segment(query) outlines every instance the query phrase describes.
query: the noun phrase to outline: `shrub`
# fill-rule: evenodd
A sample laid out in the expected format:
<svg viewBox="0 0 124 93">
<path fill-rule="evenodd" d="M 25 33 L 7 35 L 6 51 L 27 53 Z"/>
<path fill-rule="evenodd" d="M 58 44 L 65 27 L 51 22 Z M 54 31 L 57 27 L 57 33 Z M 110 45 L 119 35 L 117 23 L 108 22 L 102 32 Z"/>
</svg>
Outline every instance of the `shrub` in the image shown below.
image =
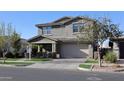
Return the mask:
<svg viewBox="0 0 124 93">
<path fill-rule="evenodd" d="M 5 57 L 10 58 L 14 58 L 15 56 L 10 52 L 8 52 L 5 56 Z"/>
<path fill-rule="evenodd" d="M 107 52 L 104 57 L 104 59 L 106 62 L 115 63 L 117 61 L 117 57 L 115 53 L 113 52 Z"/>
<path fill-rule="evenodd" d="M 52 54 L 52 58 L 56 58 L 56 52 L 53 52 Z"/>
<path fill-rule="evenodd" d="M 50 53 L 52 52 L 48 53 L 48 58 L 52 58 L 52 53 Z"/>
</svg>

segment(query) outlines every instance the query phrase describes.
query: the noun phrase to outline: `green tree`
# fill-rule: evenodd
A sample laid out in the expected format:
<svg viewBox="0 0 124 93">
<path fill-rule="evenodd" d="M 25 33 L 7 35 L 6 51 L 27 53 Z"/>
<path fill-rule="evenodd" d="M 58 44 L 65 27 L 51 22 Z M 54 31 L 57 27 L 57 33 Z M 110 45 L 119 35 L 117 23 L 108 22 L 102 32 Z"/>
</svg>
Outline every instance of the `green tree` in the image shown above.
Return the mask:
<svg viewBox="0 0 124 93">
<path fill-rule="evenodd" d="M 5 25 L 5 23 L 0 23 L 0 48 L 2 52 L 4 61 L 5 63 L 5 56 L 7 52 L 8 52 L 10 47 L 12 46 L 14 48 L 17 46 L 15 45 L 14 44 L 16 41 L 17 40 L 20 38 L 20 35 L 16 33 L 15 29 L 13 28 L 12 24 L 9 24 Z"/>
<path fill-rule="evenodd" d="M 2 52 L 2 55 L 4 59 L 4 63 L 5 61 L 5 43 L 6 39 L 5 34 L 5 24 L 4 23 L 0 23 L 0 48 Z"/>
<path fill-rule="evenodd" d="M 11 45 L 14 49 L 14 55 L 16 55 L 19 50 L 21 45 L 16 44 L 17 42 L 20 38 L 20 34 L 17 33 L 15 29 L 14 30 L 10 37 L 11 41 Z"/>
<path fill-rule="evenodd" d="M 93 21 L 93 25 L 90 25 L 81 27 L 80 32 L 80 36 L 78 36 L 78 37 L 80 41 L 85 40 L 92 42 L 93 45 L 95 42 L 98 42 L 99 46 L 102 46 L 104 41 L 108 38 L 114 38 L 112 37 L 116 38 L 114 37 L 119 38 L 117 37 L 122 36 L 122 31 L 120 31 L 119 26 L 117 24 L 113 24 L 110 19 L 104 18 L 99 18 L 101 19 L 96 19 Z M 98 49 L 98 53 L 99 65 L 101 68 L 102 62 L 101 64 L 100 51 L 100 47 Z"/>
</svg>

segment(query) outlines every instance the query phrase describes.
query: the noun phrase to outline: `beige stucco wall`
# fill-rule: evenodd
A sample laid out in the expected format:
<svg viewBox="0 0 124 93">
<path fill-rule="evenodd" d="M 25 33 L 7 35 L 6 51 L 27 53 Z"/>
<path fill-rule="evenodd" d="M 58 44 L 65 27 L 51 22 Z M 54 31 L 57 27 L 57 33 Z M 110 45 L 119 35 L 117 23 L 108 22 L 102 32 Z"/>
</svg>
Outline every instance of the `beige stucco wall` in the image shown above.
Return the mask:
<svg viewBox="0 0 124 93">
<path fill-rule="evenodd" d="M 55 37 L 62 37 L 66 36 L 66 34 L 65 27 L 60 27 L 62 28 L 52 28 L 52 32 L 51 30 L 52 34 L 52 36 Z"/>
<path fill-rule="evenodd" d="M 88 24 L 92 25 L 94 23 L 92 21 L 82 20 L 84 19 L 77 21 L 71 23 L 71 24 L 58 28 L 52 28 L 52 32 L 51 30 L 52 34 L 50 35 L 49 36 L 57 38 L 59 37 L 62 38 L 67 38 L 71 37 L 72 39 L 72 37 L 76 38 L 79 33 L 73 33 L 73 23 L 77 22 L 84 23 L 86 24 L 84 25 L 90 25 Z M 38 29 L 38 35 L 41 34 L 42 36 L 42 29 Z"/>
</svg>

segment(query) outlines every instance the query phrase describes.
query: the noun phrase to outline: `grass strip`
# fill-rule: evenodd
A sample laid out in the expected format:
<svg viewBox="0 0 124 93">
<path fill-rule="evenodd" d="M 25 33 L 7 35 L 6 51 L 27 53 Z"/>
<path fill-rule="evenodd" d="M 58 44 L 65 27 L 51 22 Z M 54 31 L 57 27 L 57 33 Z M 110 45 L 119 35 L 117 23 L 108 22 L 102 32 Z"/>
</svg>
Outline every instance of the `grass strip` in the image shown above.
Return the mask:
<svg viewBox="0 0 124 93">
<path fill-rule="evenodd" d="M 91 68 L 91 65 L 87 64 L 80 64 L 79 67 L 89 69 Z"/>
<path fill-rule="evenodd" d="M 84 62 L 87 63 L 98 63 L 98 61 L 94 59 L 88 59 Z"/>
</svg>

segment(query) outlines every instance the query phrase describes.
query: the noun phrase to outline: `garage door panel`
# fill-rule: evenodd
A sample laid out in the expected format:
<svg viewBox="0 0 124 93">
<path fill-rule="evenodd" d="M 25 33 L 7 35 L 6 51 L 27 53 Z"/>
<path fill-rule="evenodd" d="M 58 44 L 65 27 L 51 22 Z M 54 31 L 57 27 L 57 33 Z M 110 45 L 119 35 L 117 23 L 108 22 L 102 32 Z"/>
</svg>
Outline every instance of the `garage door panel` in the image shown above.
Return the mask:
<svg viewBox="0 0 124 93">
<path fill-rule="evenodd" d="M 83 58 L 84 56 L 84 58 L 88 56 L 88 46 L 84 44 L 79 45 L 79 46 L 76 44 L 62 44 L 61 47 L 61 57 L 66 58 Z"/>
</svg>

